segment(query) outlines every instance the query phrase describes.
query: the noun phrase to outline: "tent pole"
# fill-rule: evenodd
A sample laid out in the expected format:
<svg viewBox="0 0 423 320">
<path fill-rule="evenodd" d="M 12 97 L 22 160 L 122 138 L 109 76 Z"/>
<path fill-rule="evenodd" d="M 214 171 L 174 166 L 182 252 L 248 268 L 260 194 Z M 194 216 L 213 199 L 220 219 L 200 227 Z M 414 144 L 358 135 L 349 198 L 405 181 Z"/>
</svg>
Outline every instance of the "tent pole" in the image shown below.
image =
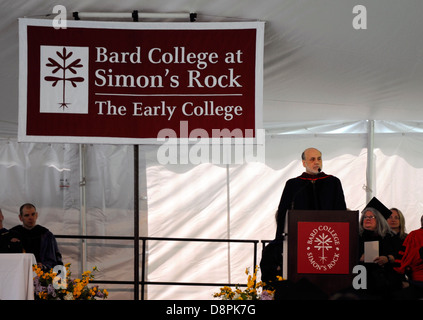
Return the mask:
<svg viewBox="0 0 423 320">
<path fill-rule="evenodd" d="M 80 223 L 81 233 L 83 236 L 87 235 L 86 226 L 87 228 L 86 217 L 86 170 L 85 166 L 86 150 L 86 144 L 79 144 L 80 173 L 79 192 L 80 190 Z M 86 270 L 87 258 L 87 246 L 86 239 L 81 239 L 81 256 L 82 254 L 81 261 L 81 272 L 84 272 Z"/>
<path fill-rule="evenodd" d="M 373 186 L 374 176 L 374 120 L 368 120 L 367 146 L 367 159 L 366 182 L 366 203 L 368 203 L 373 197 L 374 190 Z"/>
<path fill-rule="evenodd" d="M 229 164 L 227 164 L 226 167 L 226 174 L 227 196 L 227 239 L 230 239 L 231 236 L 230 231 L 230 222 L 231 218 L 230 205 L 230 171 Z M 230 248 L 231 243 L 229 241 L 227 244 L 228 254 L 227 252 L 228 266 L 228 283 L 231 283 L 231 246 Z"/>
<path fill-rule="evenodd" d="M 134 145 L 134 195 L 134 300 L 139 300 L 139 145 Z M 143 268 L 144 271 L 144 265 Z"/>
</svg>

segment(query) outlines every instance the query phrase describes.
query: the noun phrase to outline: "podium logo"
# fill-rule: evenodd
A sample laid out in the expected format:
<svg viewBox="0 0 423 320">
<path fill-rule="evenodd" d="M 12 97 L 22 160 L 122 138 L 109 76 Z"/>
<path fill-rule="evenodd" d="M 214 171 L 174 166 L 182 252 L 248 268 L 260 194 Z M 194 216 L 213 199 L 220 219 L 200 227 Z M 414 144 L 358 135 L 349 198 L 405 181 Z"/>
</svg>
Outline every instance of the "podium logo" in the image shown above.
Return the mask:
<svg viewBox="0 0 423 320">
<path fill-rule="evenodd" d="M 340 244 L 339 239 L 336 233 L 332 228 L 325 225 L 321 225 L 317 228 L 313 229 L 309 236 L 309 240 L 307 242 L 307 256 L 309 261 L 312 266 L 318 270 L 325 271 L 334 267 L 339 259 L 339 246 Z"/>
<path fill-rule="evenodd" d="M 349 231 L 348 224 L 342 223 L 323 223 L 301 222 L 298 224 L 299 232 L 299 240 L 301 240 L 298 245 L 298 273 L 334 273 L 339 274 L 348 273 L 348 241 L 345 241 Z"/>
<path fill-rule="evenodd" d="M 40 113 L 59 113 L 88 114 L 88 47 L 52 46 L 41 46 L 40 59 Z"/>
</svg>

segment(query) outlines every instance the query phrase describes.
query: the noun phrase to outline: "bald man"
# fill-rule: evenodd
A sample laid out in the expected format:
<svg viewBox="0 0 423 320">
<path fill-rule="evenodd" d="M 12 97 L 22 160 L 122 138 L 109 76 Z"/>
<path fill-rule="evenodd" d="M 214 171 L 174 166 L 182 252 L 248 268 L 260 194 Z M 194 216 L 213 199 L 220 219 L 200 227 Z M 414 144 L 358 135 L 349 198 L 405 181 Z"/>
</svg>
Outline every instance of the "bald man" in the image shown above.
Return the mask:
<svg viewBox="0 0 423 320">
<path fill-rule="evenodd" d="M 322 170 L 322 153 L 315 148 L 308 148 L 302 153 L 301 157 L 302 163 L 305 169 L 301 176 L 288 180 L 283 191 L 278 208 L 277 217 L 277 224 L 276 239 L 282 239 L 283 237 L 285 219 L 287 210 L 346 210 L 346 205 L 342 186 L 340 180 L 334 176 L 325 174 Z"/>
</svg>

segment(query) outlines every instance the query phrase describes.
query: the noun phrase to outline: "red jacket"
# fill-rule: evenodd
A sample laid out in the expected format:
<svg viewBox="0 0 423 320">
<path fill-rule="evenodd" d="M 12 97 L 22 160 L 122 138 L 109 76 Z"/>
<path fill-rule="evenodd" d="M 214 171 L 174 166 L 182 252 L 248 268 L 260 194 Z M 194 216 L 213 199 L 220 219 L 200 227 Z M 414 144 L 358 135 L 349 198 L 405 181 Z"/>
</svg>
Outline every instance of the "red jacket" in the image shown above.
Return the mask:
<svg viewBox="0 0 423 320">
<path fill-rule="evenodd" d="M 420 255 L 419 251 L 423 246 L 423 228 L 418 229 L 409 233 L 404 241 L 403 246 L 404 250 L 400 251 L 400 256 L 402 256 L 401 259 L 394 261 L 400 263 L 400 267 L 396 267 L 393 269 L 399 273 L 404 274 L 407 268 L 411 268 L 411 280 L 418 281 L 423 281 L 423 261 Z"/>
</svg>

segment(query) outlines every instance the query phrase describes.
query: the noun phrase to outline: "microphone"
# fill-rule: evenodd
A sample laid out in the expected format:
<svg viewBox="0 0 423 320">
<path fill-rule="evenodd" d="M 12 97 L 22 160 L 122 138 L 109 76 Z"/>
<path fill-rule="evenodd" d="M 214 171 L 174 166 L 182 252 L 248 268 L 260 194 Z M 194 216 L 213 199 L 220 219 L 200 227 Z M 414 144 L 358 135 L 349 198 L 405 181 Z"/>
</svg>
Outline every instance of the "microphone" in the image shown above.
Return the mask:
<svg viewBox="0 0 423 320">
<path fill-rule="evenodd" d="M 321 168 L 319 166 L 318 170 L 319 174 L 321 172 Z"/>
</svg>

